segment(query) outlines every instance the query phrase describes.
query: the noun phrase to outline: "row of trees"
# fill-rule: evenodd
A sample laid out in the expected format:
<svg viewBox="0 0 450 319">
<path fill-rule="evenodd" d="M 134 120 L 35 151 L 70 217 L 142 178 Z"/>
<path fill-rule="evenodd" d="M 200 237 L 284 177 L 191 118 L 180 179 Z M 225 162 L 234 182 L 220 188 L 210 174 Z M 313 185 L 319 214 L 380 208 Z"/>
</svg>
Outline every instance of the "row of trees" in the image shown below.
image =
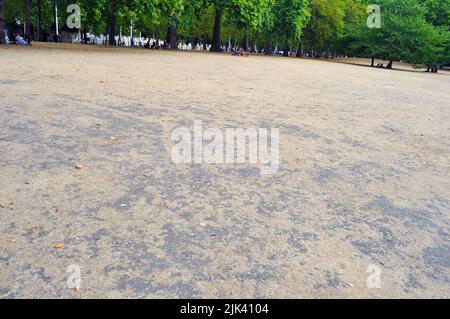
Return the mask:
<svg viewBox="0 0 450 319">
<path fill-rule="evenodd" d="M 55 4 L 64 9 L 60 11 L 60 27 L 65 21 L 65 9 L 69 4 L 76 3 L 82 8 L 82 33 L 117 35 L 120 28 L 126 36 L 131 23 L 146 37 L 164 38 L 172 48 L 176 48 L 178 41 L 197 43 L 211 43 L 213 51 L 220 51 L 223 44 L 232 39 L 233 44 L 238 44 L 247 49 L 257 43 L 266 47 L 266 52 L 270 54 L 275 46 L 284 49 L 285 54 L 293 50 L 299 55 L 305 52 L 331 55 L 337 53 L 391 60 L 399 60 L 406 61 L 418 66 L 433 66 L 450 62 L 450 0 L 445 0 L 0 0 L 0 30 L 3 26 L 3 17 L 9 27 L 13 28 L 14 23 L 23 25 L 26 33 L 35 35 L 36 40 L 43 40 L 43 33 L 49 33 L 55 29 Z M 381 9 L 381 28 L 369 28 L 367 24 L 367 4 L 378 4 Z M 108 44 L 114 44 L 115 38 L 110 35 Z"/>
</svg>

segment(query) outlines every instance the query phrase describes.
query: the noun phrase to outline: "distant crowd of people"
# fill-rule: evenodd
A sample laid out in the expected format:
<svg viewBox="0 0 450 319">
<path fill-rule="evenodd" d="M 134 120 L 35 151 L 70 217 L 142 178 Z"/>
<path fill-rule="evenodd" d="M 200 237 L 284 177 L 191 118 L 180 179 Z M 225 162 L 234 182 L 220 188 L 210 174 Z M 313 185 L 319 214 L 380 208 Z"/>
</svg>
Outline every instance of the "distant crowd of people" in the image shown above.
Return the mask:
<svg viewBox="0 0 450 319">
<path fill-rule="evenodd" d="M 173 49 L 167 41 L 151 38 L 141 38 L 116 36 L 114 40 L 115 45 L 120 46 L 125 46 L 140 47 L 148 49 Z M 266 49 L 262 48 L 258 49 L 255 45 L 245 49 L 238 45 L 232 45 L 231 42 L 221 45 L 221 52 L 228 52 L 235 56 L 248 56 L 253 53 L 266 54 Z M 280 50 L 276 47 L 268 54 L 275 55 L 286 55 L 288 56 L 296 55 L 304 57 L 321 58 L 325 58 L 329 59 L 341 57 L 348 57 L 345 55 L 333 54 L 326 52 L 317 52 L 307 53 L 307 52 L 299 54 L 291 49 L 285 54 L 285 51 Z M 72 43 L 86 43 L 96 45 L 107 45 L 109 42 L 108 37 L 103 35 L 99 36 L 89 35 L 87 39 L 83 39 L 78 35 L 72 39 Z M 211 51 L 212 47 L 209 43 L 185 43 L 179 42 L 176 48 L 180 50 Z M 22 36 L 18 33 L 13 33 L 10 39 L 5 31 L 7 44 L 26 45 L 31 45 L 32 42 L 27 35 Z M 379 68 L 384 66 L 378 65 Z"/>
<path fill-rule="evenodd" d="M 238 48 L 232 50 L 232 54 L 235 56 L 243 56 L 248 57 L 250 55 L 250 51 L 248 50 L 246 50 L 242 48 L 238 47 Z"/>
<path fill-rule="evenodd" d="M 166 41 L 153 38 L 133 38 L 126 36 L 123 37 L 119 36 L 115 36 L 114 42 L 116 46 L 135 47 L 139 47 L 156 50 L 163 49 L 175 49 Z M 212 45 L 208 43 L 187 43 L 179 42 L 175 48 L 179 50 L 196 51 L 211 51 Z M 259 53 L 254 48 L 246 50 L 238 46 L 233 46 L 230 44 L 221 45 L 221 51 L 230 53 L 237 56 L 248 56 L 252 53 Z M 97 36 L 89 35 L 86 41 L 77 37 L 72 41 L 75 43 L 86 43 L 96 45 L 106 45 L 110 42 L 106 36 Z"/>
</svg>

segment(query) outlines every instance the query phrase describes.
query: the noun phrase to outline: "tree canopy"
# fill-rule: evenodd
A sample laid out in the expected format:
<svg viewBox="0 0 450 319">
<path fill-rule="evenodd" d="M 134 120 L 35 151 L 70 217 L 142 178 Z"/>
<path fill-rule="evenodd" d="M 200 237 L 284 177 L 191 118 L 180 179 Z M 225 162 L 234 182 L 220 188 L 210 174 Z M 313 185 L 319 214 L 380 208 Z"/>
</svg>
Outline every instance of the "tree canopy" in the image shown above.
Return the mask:
<svg viewBox="0 0 450 319">
<path fill-rule="evenodd" d="M 403 61 L 411 63 L 415 66 L 425 66 L 449 63 L 448 56 L 445 49 L 448 44 L 449 31 L 440 26 L 434 26 L 432 23 L 432 18 L 426 19 L 429 17 L 435 17 L 434 13 L 430 15 L 430 8 L 425 3 L 430 1 L 421 2 L 414 0 L 401 0 L 397 1 L 389 0 L 373 0 L 372 2 L 380 6 L 381 10 L 381 28 L 368 28 L 364 21 L 349 26 L 346 37 L 349 49 L 356 55 L 360 55 L 394 61 Z"/>
</svg>

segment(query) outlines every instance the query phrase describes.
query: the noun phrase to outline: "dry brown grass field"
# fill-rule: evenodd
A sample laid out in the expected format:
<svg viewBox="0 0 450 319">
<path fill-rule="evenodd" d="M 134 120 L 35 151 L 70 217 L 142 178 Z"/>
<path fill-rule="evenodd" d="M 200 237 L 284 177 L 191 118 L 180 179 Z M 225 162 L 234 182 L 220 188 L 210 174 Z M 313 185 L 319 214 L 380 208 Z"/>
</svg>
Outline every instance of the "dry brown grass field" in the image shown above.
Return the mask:
<svg viewBox="0 0 450 319">
<path fill-rule="evenodd" d="M 387 70 L 319 60 L 256 56 L 246 58 L 219 54 L 39 44 L 30 48 L 0 47 L 0 298 L 114 298 L 293 298 L 450 297 L 450 76 L 446 72 L 431 74 L 419 71 Z M 171 131 L 180 126 L 192 127 L 195 120 L 202 120 L 206 127 L 280 128 L 280 170 L 273 175 L 261 175 L 255 165 L 174 164 L 171 159 Z M 66 285 L 69 265 L 81 266 L 81 287 L 77 293 Z M 371 269 L 380 269 L 380 287 L 370 288 Z"/>
</svg>

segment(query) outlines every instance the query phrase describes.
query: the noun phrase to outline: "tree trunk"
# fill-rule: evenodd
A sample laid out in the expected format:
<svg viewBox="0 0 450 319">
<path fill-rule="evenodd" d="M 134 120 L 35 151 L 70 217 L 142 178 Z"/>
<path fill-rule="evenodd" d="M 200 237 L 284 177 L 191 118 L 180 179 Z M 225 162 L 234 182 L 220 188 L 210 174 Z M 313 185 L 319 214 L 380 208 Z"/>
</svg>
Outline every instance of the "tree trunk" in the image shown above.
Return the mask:
<svg viewBox="0 0 450 319">
<path fill-rule="evenodd" d="M 83 30 L 83 42 L 84 44 L 88 44 L 87 35 L 87 30 L 85 27 Z"/>
<path fill-rule="evenodd" d="M 392 69 L 393 65 L 393 60 L 390 60 L 389 64 L 385 67 L 388 69 Z"/>
<path fill-rule="evenodd" d="M 249 45 L 248 33 L 246 29 L 245 32 L 243 45 L 243 49 L 246 51 L 248 51 Z"/>
<path fill-rule="evenodd" d="M 299 52 L 300 50 L 300 56 L 297 52 L 297 56 L 299 57 L 303 57 L 304 55 L 304 49 L 303 42 L 304 41 L 300 40 L 300 48 Z"/>
<path fill-rule="evenodd" d="M 4 8 L 4 1 L 2 0 L 0 0 L 0 44 L 4 44 L 6 43 L 5 38 L 4 27 L 4 23 L 3 19 L 4 15 L 3 16 Z"/>
<path fill-rule="evenodd" d="M 269 38 L 269 40 L 267 42 L 265 50 L 265 55 L 273 55 L 273 43 L 271 38 Z"/>
<path fill-rule="evenodd" d="M 303 50 L 302 49 L 302 41 L 300 40 L 297 46 L 296 55 L 296 57 L 302 57 Z"/>
<path fill-rule="evenodd" d="M 287 40 L 286 40 L 283 52 L 283 56 L 286 57 L 290 56 L 289 55 L 289 46 Z"/>
<path fill-rule="evenodd" d="M 59 25 L 57 19 L 57 5 L 56 1 L 53 1 L 53 20 L 55 31 L 54 38 L 53 36 L 53 41 L 58 43 L 60 42 L 59 35 Z"/>
<path fill-rule="evenodd" d="M 221 52 L 222 51 L 221 46 L 221 29 L 222 15 L 222 11 L 223 10 L 216 8 L 215 15 L 215 20 L 214 24 L 213 35 L 212 46 L 211 51 L 217 52 Z"/>
<path fill-rule="evenodd" d="M 32 30 L 31 25 L 31 0 L 25 0 L 25 32 L 29 39 L 31 41 L 33 38 Z"/>
<path fill-rule="evenodd" d="M 176 25 L 169 25 L 167 31 L 166 41 L 170 49 L 176 49 L 178 48 L 177 41 L 177 29 Z"/>
<path fill-rule="evenodd" d="M 37 32 L 38 41 L 43 41 L 42 23 L 42 0 L 38 0 L 37 2 L 38 18 L 38 34 Z"/>
<path fill-rule="evenodd" d="M 116 33 L 117 12 L 117 2 L 116 0 L 112 0 L 110 3 L 110 7 L 111 11 L 110 12 L 110 16 L 108 25 L 109 45 L 116 45 L 115 37 Z"/>
<path fill-rule="evenodd" d="M 371 59 L 371 67 L 372 67 L 376 66 L 374 65 L 375 63 L 375 59 L 373 56 Z"/>
</svg>

